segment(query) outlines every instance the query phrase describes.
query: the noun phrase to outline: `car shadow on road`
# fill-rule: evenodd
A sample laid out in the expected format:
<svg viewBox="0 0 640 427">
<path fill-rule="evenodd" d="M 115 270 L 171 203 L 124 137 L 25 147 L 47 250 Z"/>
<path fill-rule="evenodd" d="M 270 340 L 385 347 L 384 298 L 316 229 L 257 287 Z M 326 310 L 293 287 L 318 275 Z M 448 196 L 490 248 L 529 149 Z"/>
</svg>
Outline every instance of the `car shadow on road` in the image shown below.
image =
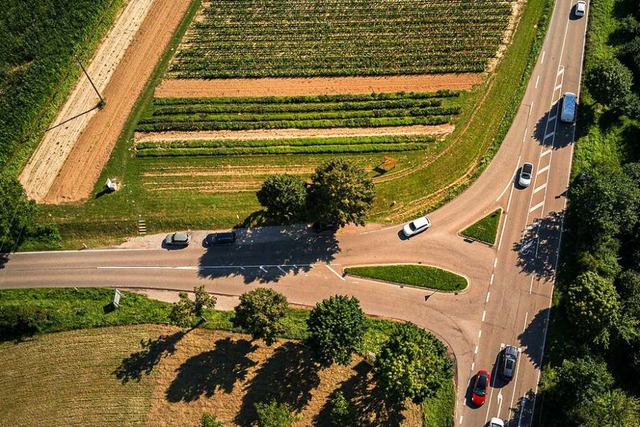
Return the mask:
<svg viewBox="0 0 640 427">
<path fill-rule="evenodd" d="M 572 142 L 574 123 L 564 123 L 559 120 L 559 116 L 562 102 L 562 97 L 542 116 L 535 126 L 533 137 L 540 145 L 548 148 L 559 149 L 566 146 Z"/>
<path fill-rule="evenodd" d="M 564 211 L 559 212 L 550 212 L 546 217 L 537 219 L 529 226 L 519 242 L 514 243 L 513 249 L 518 255 L 517 266 L 521 268 L 521 271 L 527 274 L 533 274 L 538 279 L 552 279 L 555 273 L 560 241 L 562 222 L 564 215 Z"/>
<path fill-rule="evenodd" d="M 236 230 L 238 237 L 234 244 L 210 246 L 199 261 L 199 277 L 212 279 L 239 276 L 243 277 L 245 283 L 257 282 L 262 283 L 276 282 L 286 275 L 308 272 L 314 263 L 331 261 L 340 250 L 338 241 L 334 232 L 326 232 L 316 233 L 309 227 L 299 225 L 290 227 L 262 227 L 243 230 Z"/>
</svg>

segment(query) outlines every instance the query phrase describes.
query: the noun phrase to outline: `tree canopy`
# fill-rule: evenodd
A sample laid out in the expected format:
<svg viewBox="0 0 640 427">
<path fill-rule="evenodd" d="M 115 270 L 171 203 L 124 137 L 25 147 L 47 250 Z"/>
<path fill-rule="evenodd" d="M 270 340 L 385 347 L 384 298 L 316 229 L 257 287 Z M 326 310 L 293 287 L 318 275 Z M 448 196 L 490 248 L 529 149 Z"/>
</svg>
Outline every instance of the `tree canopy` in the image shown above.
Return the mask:
<svg viewBox="0 0 640 427">
<path fill-rule="evenodd" d="M 343 159 L 335 159 L 324 163 L 317 168 L 312 178 L 312 184 L 310 188 L 308 202 L 310 214 L 315 221 L 326 224 L 331 223 L 336 223 L 341 227 L 351 223 L 359 225 L 364 225 L 366 217 L 372 206 L 375 194 L 374 186 L 372 181 L 363 169 L 353 163 Z"/>
<path fill-rule="evenodd" d="M 179 300 L 174 304 L 170 313 L 169 318 L 173 323 L 182 327 L 188 327 L 192 326 L 196 317 L 202 317 L 204 308 L 214 309 L 217 301 L 216 297 L 207 292 L 204 285 L 198 287 L 194 287 L 195 301 L 191 300 L 186 292 L 179 292 Z"/>
<path fill-rule="evenodd" d="M 276 337 L 284 331 L 282 320 L 286 314 L 288 306 L 286 298 L 281 294 L 269 288 L 258 288 L 240 295 L 240 304 L 236 306 L 234 310 L 235 314 L 232 320 L 233 326 L 242 328 L 250 333 L 254 339 L 262 338 L 268 346 L 276 342 Z"/>
<path fill-rule="evenodd" d="M 403 323 L 396 326 L 385 344 L 376 360 L 374 368 L 374 376 L 378 385 L 386 396 L 393 402 L 400 403 L 409 398 L 418 403 L 428 397 L 432 397 L 445 382 L 451 380 L 452 372 L 452 364 L 447 355 L 445 346 L 431 334 L 411 323 Z"/>
<path fill-rule="evenodd" d="M 303 217 L 306 206 L 307 189 L 304 180 L 297 176 L 286 174 L 280 174 L 267 177 L 257 195 L 258 200 L 261 205 L 266 208 L 266 216 L 272 221 L 282 223 L 290 223 Z"/>
<path fill-rule="evenodd" d="M 612 106 L 616 105 L 626 98 L 631 94 L 631 88 L 633 81 L 633 76 L 631 71 L 616 58 L 608 60 L 602 60 L 588 70 L 586 74 L 586 82 L 592 95 L 597 102 L 604 105 Z"/>
<path fill-rule="evenodd" d="M 355 297 L 341 296 L 332 296 L 315 305 L 307 321 L 309 335 L 308 344 L 316 359 L 321 365 L 329 366 L 335 362 L 347 366 L 351 361 L 353 352 L 360 350 L 363 342 L 367 321 L 364 313 L 360 307 L 359 302 Z"/>
</svg>

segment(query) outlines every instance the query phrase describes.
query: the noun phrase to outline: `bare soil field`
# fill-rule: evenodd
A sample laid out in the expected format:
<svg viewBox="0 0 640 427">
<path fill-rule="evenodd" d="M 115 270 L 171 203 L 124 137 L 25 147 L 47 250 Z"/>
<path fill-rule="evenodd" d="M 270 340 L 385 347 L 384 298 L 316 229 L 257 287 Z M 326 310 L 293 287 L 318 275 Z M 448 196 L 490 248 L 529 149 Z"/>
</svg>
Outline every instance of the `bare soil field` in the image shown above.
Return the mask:
<svg viewBox="0 0 640 427">
<path fill-rule="evenodd" d="M 189 140 L 252 140 L 306 138 L 329 137 L 362 136 L 407 135 L 424 134 L 444 136 L 454 131 L 454 125 L 449 124 L 431 126 L 423 125 L 373 128 L 341 128 L 319 129 L 273 129 L 238 131 L 213 131 L 191 132 L 165 132 L 135 133 L 135 143 Z"/>
<path fill-rule="evenodd" d="M 103 94 L 107 101 L 106 106 L 92 118 L 80 136 L 57 175 L 53 184 L 44 198 L 39 200 L 48 203 L 58 203 L 79 201 L 88 197 L 108 159 L 126 120 L 143 89 L 171 37 L 175 31 L 188 7 L 191 0 L 154 0 L 147 15 L 126 52 L 117 66 Z"/>
<path fill-rule="evenodd" d="M 55 183 L 58 174 L 78 139 L 94 116 L 104 114 L 97 109 L 99 98 L 86 76 L 82 74 L 74 89 L 58 114 L 50 130 L 46 134 L 19 177 L 29 198 L 41 202 Z M 86 69 L 98 91 L 103 92 L 114 75 L 115 70 L 142 24 L 151 6 L 153 0 L 130 0 L 101 44 L 93 59 Z"/>
<path fill-rule="evenodd" d="M 164 79 L 155 91 L 155 97 L 227 97 L 319 95 L 377 93 L 388 92 L 433 92 L 446 89 L 453 90 L 468 90 L 474 85 L 483 82 L 483 73 L 463 73 L 461 74 L 448 74 L 426 75 L 371 77 L 307 78 L 271 78 L 249 79 L 213 79 L 209 80 L 191 79 Z"/>
</svg>

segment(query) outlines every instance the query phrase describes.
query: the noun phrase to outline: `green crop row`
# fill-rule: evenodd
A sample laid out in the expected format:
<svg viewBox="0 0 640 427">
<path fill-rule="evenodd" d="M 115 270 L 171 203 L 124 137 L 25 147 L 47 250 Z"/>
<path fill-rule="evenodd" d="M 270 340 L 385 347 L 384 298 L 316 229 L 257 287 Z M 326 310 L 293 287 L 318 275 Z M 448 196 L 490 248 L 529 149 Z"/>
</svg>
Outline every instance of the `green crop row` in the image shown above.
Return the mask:
<svg viewBox="0 0 640 427">
<path fill-rule="evenodd" d="M 285 120 L 242 122 L 235 121 L 221 122 L 169 122 L 142 124 L 138 124 L 137 131 L 142 132 L 185 131 L 241 130 L 270 129 L 280 129 L 297 128 L 301 129 L 346 127 L 350 128 L 357 127 L 407 126 L 412 125 L 436 125 L 450 123 L 450 116 L 434 116 L 420 117 L 398 117 L 364 118 L 325 120 Z"/>
<path fill-rule="evenodd" d="M 304 146 L 257 147 L 219 148 L 200 148 L 186 149 L 188 148 L 149 149 L 138 152 L 138 157 L 172 157 L 195 156 L 218 156 L 241 155 L 271 155 L 294 154 L 321 154 L 391 152 L 421 150 L 426 148 L 428 144 L 412 143 L 406 144 L 367 144 L 345 145 L 326 145 Z"/>
</svg>

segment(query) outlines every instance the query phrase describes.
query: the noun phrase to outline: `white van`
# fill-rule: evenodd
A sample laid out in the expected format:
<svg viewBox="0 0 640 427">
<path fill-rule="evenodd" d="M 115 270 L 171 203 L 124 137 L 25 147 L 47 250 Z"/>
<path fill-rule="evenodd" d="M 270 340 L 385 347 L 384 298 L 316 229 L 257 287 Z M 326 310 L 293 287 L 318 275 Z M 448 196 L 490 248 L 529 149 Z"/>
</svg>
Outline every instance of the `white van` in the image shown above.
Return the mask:
<svg viewBox="0 0 640 427">
<path fill-rule="evenodd" d="M 566 92 L 563 97 L 560 119 L 562 122 L 571 123 L 575 121 L 576 117 L 576 94 L 570 92 Z"/>
</svg>

